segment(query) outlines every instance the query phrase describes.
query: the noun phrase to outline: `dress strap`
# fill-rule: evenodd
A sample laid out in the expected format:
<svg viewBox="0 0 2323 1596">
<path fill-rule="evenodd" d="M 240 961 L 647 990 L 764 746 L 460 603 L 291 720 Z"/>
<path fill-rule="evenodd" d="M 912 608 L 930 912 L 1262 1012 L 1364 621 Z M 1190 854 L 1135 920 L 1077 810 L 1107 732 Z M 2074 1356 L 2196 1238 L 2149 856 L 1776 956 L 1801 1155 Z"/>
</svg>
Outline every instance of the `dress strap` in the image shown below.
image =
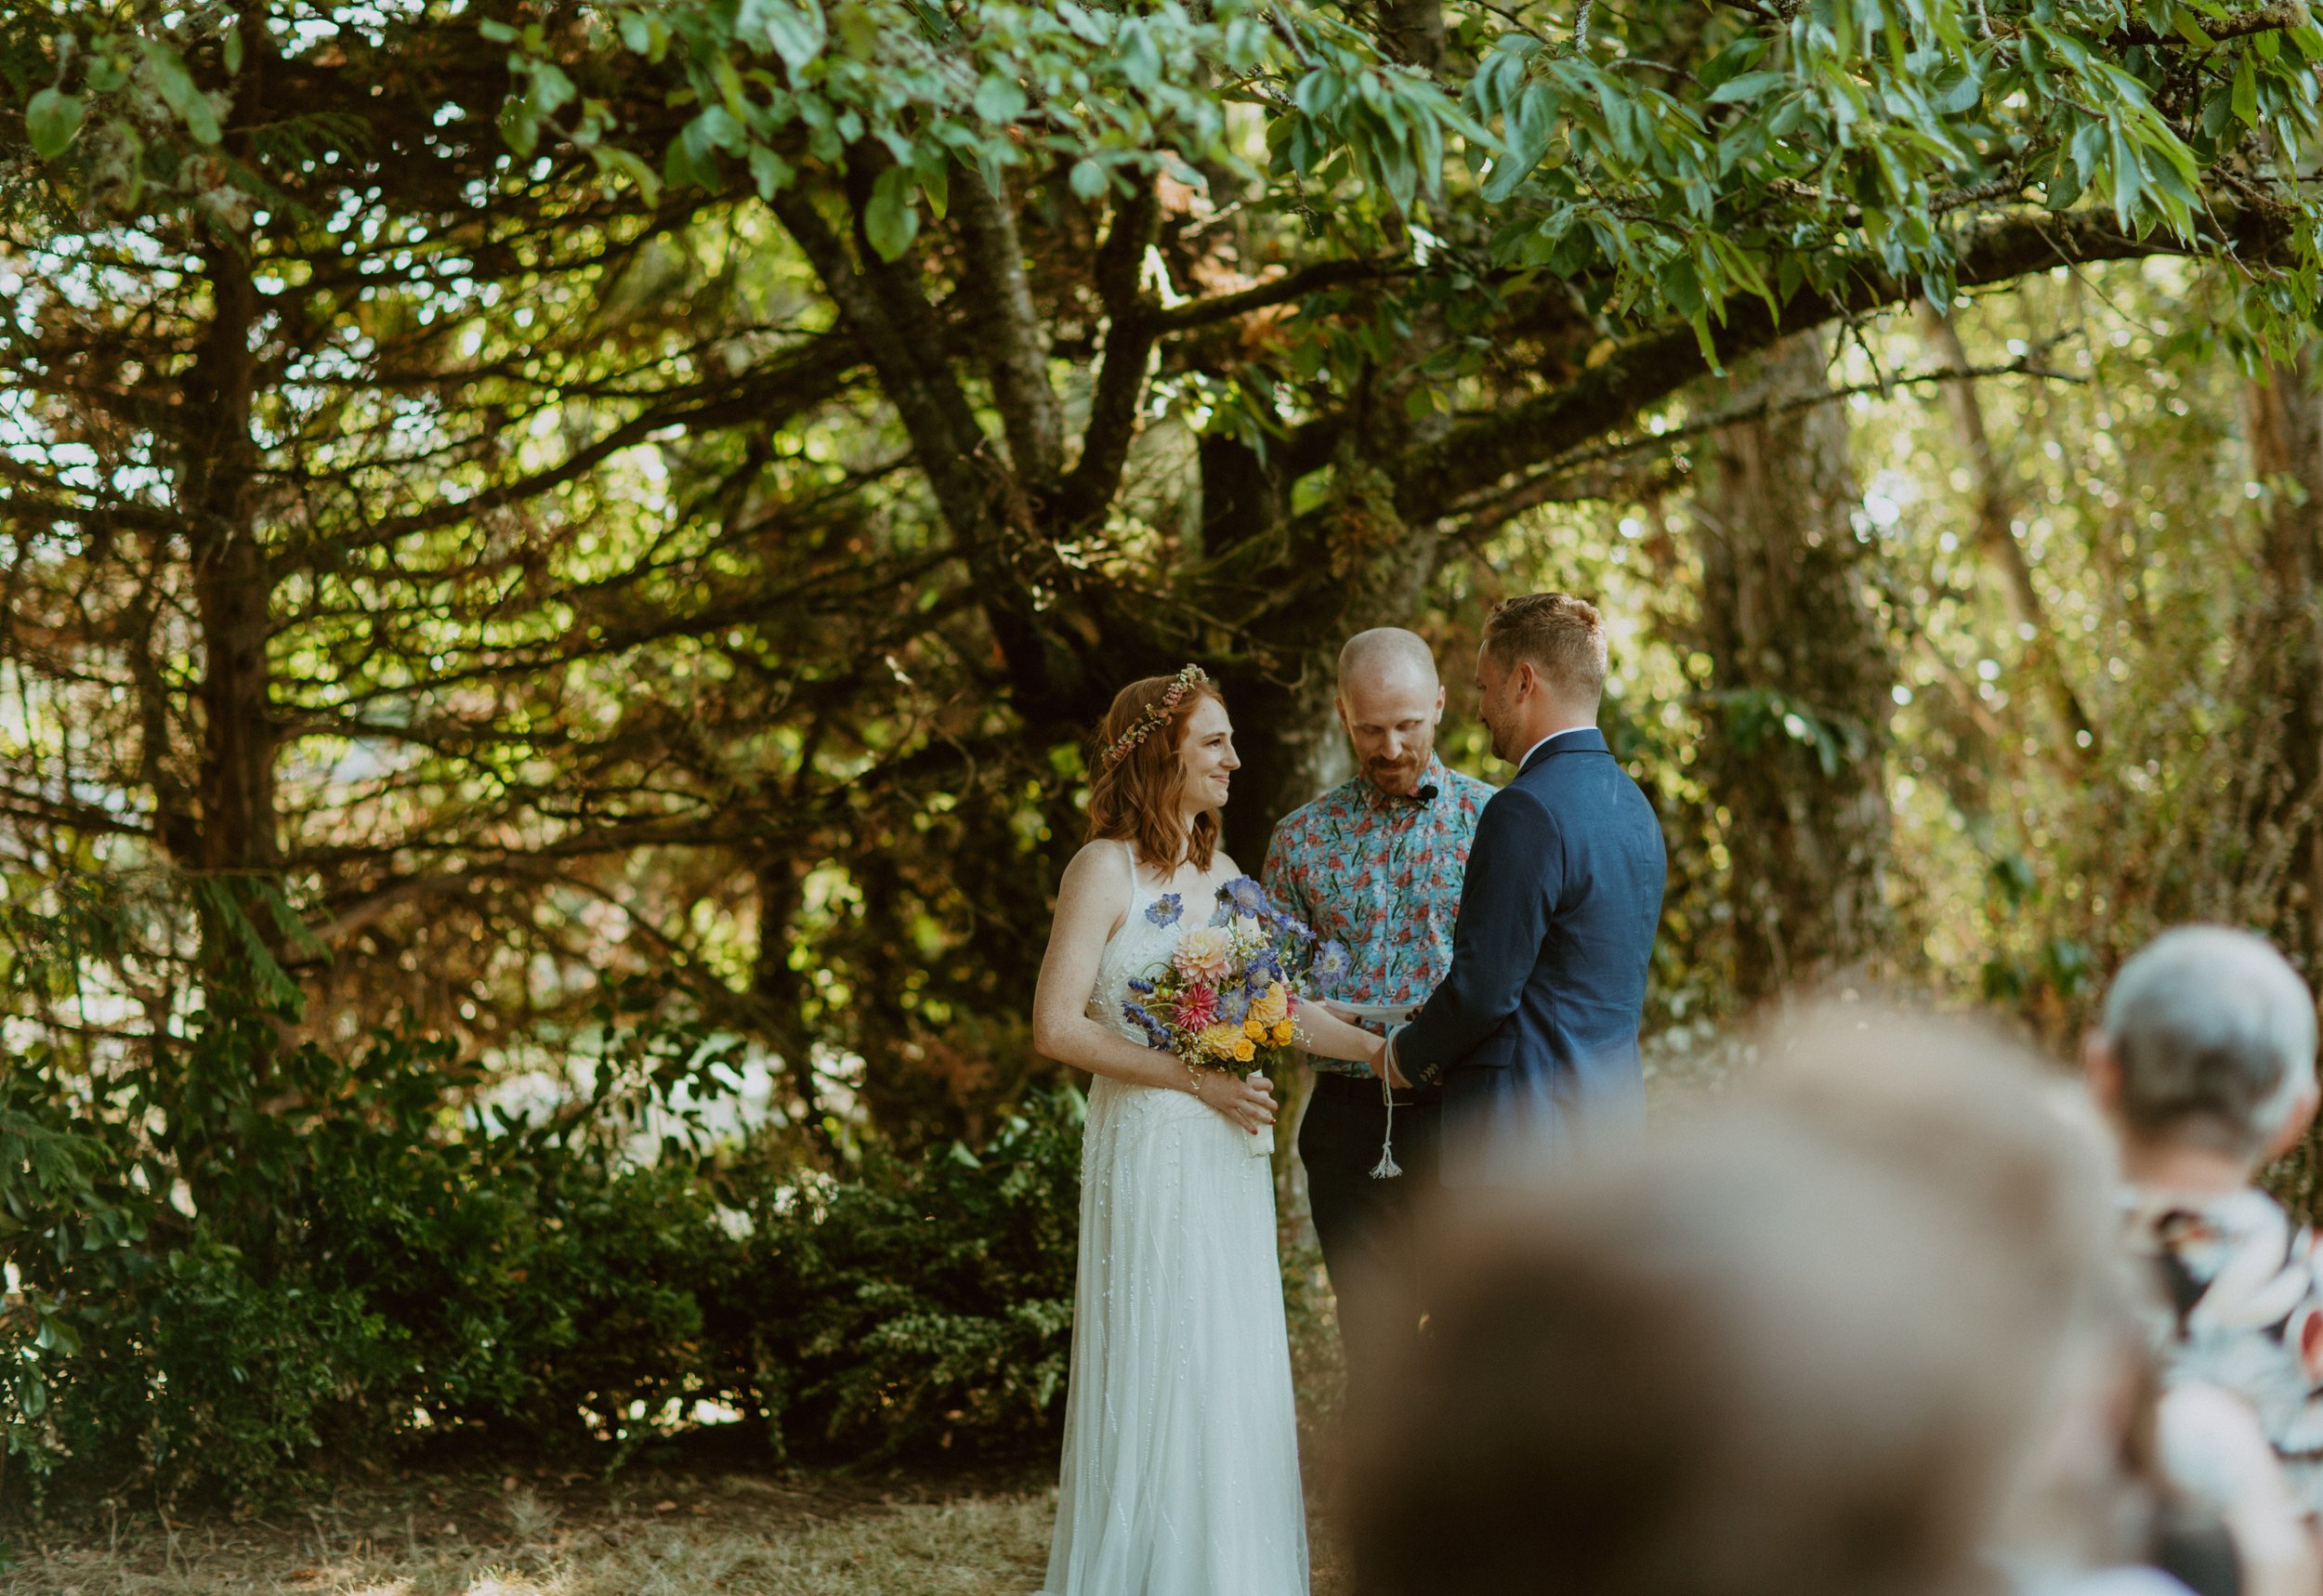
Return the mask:
<svg viewBox="0 0 2323 1596">
<path fill-rule="evenodd" d="M 1134 920 L 1138 909 L 1139 886 L 1136 857 L 1134 845 L 1126 840 L 1121 840 L 1120 844 L 1128 869 L 1130 890 L 1124 922 L 1124 926 Z"/>
</svg>

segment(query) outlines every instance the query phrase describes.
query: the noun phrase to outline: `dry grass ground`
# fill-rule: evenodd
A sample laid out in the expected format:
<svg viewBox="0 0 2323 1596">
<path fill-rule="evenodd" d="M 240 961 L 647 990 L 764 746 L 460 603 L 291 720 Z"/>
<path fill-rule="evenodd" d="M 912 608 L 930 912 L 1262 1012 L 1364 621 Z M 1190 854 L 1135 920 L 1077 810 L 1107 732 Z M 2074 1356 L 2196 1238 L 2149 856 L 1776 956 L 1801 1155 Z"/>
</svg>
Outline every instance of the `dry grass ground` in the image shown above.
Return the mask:
<svg viewBox="0 0 2323 1596">
<path fill-rule="evenodd" d="M 1053 1509 L 1050 1492 L 1017 1478 L 915 1485 L 726 1474 L 623 1476 L 610 1488 L 532 1477 L 439 1477 L 385 1492 L 335 1492 L 301 1507 L 254 1519 L 163 1523 L 150 1516 L 18 1529 L 20 1566 L 4 1581 L 11 1596 L 703 1596 L 729 1591 L 768 1596 L 957 1596 L 1038 1589 Z"/>
<path fill-rule="evenodd" d="M 0 1580 L 8 1596 L 1029 1596 L 1040 1587 L 1054 1510 L 1054 1491 L 1030 1470 L 944 1478 L 630 1473 L 604 1485 L 566 1475 L 435 1476 L 375 1491 L 338 1490 L 263 1517 L 164 1522 L 149 1513 L 16 1524 L 19 1566 Z M 1345 1587 L 1318 1514 L 1316 1596 L 1336 1596 Z"/>
<path fill-rule="evenodd" d="M 1054 1508 L 1053 1472 L 1029 1466 L 947 1477 L 630 1472 L 605 1485 L 589 1476 L 532 1472 L 425 1476 L 370 1490 L 319 1488 L 307 1503 L 257 1517 L 164 1523 L 151 1513 L 15 1524 L 20 1566 L 0 1579 L 9 1596 L 1031 1596 L 1043 1577 Z M 1701 1037 L 1664 1038 L 1648 1054 L 1648 1092 L 1657 1106 L 1719 1088 L 1749 1050 L 1703 1027 Z M 1310 1258 L 1295 1260 L 1292 1300 L 1294 1354 L 1303 1399 L 1336 1387 L 1335 1333 L 1319 1269 Z M 1315 1596 L 1344 1596 L 1348 1584 L 1326 1503 L 1332 1455 L 1327 1422 L 1306 1399 L 1301 1449 L 1309 1477 Z"/>
</svg>

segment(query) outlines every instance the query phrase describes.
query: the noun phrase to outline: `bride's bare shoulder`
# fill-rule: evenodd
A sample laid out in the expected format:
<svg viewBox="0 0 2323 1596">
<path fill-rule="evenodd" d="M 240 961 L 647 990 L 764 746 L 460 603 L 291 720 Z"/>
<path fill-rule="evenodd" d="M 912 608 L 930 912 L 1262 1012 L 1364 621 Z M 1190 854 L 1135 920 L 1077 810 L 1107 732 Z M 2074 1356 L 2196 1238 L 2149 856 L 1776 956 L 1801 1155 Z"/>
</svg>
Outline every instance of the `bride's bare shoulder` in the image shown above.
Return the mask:
<svg viewBox="0 0 2323 1596">
<path fill-rule="evenodd" d="M 1099 839 L 1084 844 L 1069 862 L 1060 885 L 1062 894 L 1079 894 L 1110 889 L 1124 892 L 1132 885 L 1134 872 L 1129 844 L 1116 840 Z"/>
</svg>

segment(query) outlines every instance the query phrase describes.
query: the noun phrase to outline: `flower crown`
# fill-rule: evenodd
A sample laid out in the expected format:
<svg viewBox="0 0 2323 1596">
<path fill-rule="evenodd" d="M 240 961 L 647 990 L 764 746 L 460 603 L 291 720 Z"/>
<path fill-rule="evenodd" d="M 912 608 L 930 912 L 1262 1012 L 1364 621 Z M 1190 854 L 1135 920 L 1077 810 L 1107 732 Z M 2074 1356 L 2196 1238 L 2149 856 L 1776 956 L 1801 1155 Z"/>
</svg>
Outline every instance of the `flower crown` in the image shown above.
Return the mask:
<svg viewBox="0 0 2323 1596">
<path fill-rule="evenodd" d="M 1196 684 L 1208 682 L 1210 678 L 1198 664 L 1188 663 L 1176 674 L 1160 700 L 1137 718 L 1101 755 L 1101 767 L 1109 772 L 1152 732 L 1166 723 L 1187 692 Z"/>
</svg>

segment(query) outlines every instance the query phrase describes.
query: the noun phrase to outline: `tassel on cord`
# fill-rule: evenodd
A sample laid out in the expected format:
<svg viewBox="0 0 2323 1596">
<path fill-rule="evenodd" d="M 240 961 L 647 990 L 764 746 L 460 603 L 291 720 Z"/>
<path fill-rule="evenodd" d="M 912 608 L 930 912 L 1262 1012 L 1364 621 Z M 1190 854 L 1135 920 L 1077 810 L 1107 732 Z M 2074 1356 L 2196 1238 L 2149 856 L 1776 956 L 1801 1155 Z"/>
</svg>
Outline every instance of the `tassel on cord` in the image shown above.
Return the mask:
<svg viewBox="0 0 2323 1596">
<path fill-rule="evenodd" d="M 1392 1150 L 1393 1119 L 1394 1105 L 1392 1085 L 1383 1073 L 1381 1083 L 1384 1102 L 1386 1108 L 1386 1122 L 1381 1159 L 1369 1173 L 1373 1180 L 1398 1178 L 1403 1172 L 1394 1158 Z"/>
</svg>

